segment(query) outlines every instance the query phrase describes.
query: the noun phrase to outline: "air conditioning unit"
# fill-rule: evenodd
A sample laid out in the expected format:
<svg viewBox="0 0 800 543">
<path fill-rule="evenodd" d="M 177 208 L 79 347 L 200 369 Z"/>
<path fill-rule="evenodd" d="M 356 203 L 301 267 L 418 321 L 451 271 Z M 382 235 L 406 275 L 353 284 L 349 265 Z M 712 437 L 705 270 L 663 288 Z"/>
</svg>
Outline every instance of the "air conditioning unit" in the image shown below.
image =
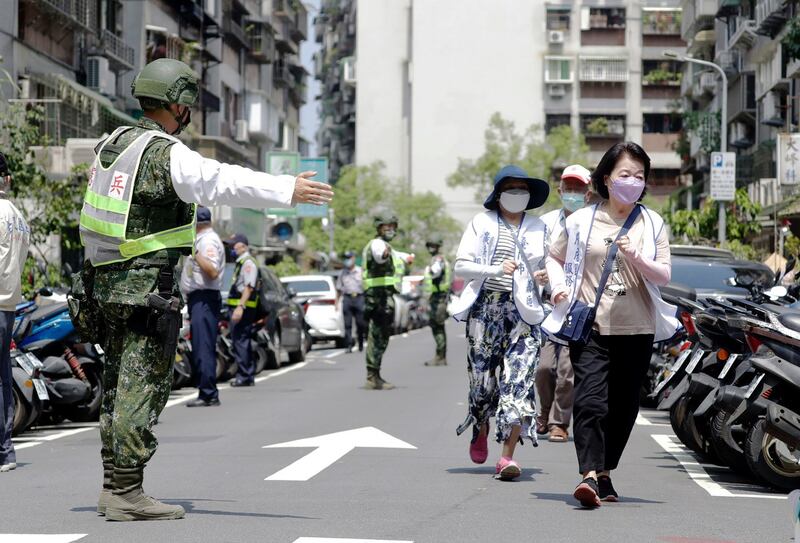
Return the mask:
<svg viewBox="0 0 800 543">
<path fill-rule="evenodd" d="M 717 92 L 717 77 L 716 73 L 710 72 L 703 72 L 700 76 L 700 86 L 703 92 L 708 92 L 713 94 Z"/>
<path fill-rule="evenodd" d="M 66 140 L 65 151 L 65 164 L 68 171 L 77 166 L 82 164 L 86 164 L 90 165 L 94 162 L 95 154 L 94 150 L 100 141 L 100 139 L 90 138 L 70 138 Z"/>
<path fill-rule="evenodd" d="M 235 121 L 234 131 L 235 137 L 234 136 L 235 141 L 240 142 L 247 142 L 249 138 L 248 131 L 248 125 L 247 120 L 241 119 Z"/>
<path fill-rule="evenodd" d="M 551 44 L 560 44 L 564 43 L 565 35 L 564 31 L 558 30 L 552 30 L 548 32 L 548 42 Z"/>
<path fill-rule="evenodd" d="M 107 58 L 98 56 L 91 56 L 87 58 L 87 87 L 106 96 L 114 96 L 116 93 L 116 75 L 109 68 L 109 62 Z"/>
<path fill-rule="evenodd" d="M 547 89 L 549 97 L 561 97 L 565 96 L 566 92 L 566 85 L 562 84 L 548 84 Z"/>
<path fill-rule="evenodd" d="M 344 83 L 350 85 L 355 85 L 357 80 L 356 79 L 356 60 L 353 56 L 342 59 L 342 75 Z"/>
</svg>

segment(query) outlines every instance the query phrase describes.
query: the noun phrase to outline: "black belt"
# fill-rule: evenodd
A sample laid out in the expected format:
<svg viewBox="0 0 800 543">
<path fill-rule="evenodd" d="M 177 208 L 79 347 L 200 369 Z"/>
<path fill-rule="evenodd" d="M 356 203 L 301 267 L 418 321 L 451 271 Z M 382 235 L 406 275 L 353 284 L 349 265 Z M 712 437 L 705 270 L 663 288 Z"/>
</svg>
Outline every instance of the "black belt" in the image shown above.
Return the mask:
<svg viewBox="0 0 800 543">
<path fill-rule="evenodd" d="M 343 295 L 350 297 L 355 298 L 363 295 L 363 293 L 346 293 Z"/>
</svg>

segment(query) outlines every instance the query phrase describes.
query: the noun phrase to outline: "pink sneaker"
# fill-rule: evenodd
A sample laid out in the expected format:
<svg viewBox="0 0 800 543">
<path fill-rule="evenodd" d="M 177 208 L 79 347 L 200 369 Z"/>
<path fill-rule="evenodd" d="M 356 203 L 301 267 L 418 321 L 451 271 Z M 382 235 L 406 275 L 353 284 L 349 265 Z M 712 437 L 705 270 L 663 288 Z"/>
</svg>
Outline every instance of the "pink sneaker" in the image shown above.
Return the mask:
<svg viewBox="0 0 800 543">
<path fill-rule="evenodd" d="M 469 451 L 471 460 L 477 464 L 484 464 L 488 457 L 488 429 L 489 431 L 488 422 L 484 426 L 486 431 L 481 436 L 480 432 L 475 435 L 474 436 L 470 444 Z"/>
<path fill-rule="evenodd" d="M 504 481 L 510 481 L 520 476 L 521 474 L 521 468 L 517 462 L 508 457 L 503 457 L 496 463 L 496 470 L 497 478 Z"/>
</svg>

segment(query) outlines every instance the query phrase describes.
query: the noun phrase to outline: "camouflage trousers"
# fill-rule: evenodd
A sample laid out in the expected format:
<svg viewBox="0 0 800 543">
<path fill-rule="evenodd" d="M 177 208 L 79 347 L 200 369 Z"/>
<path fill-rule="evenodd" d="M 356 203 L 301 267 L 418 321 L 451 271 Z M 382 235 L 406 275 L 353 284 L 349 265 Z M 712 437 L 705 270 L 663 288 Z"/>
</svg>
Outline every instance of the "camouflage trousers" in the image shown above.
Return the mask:
<svg viewBox="0 0 800 543">
<path fill-rule="evenodd" d="M 145 465 L 155 453 L 158 443 L 151 430 L 168 399 L 172 382 L 172 371 L 175 353 L 165 353 L 161 340 L 154 335 L 131 330 L 131 323 L 146 321 L 150 311 L 143 307 L 100 302 L 100 306 L 106 324 L 105 358 L 100 425 L 102 446 L 101 455 L 104 463 L 111 463 L 118 468 L 133 468 Z"/>
<path fill-rule="evenodd" d="M 366 295 L 365 313 L 368 323 L 368 329 L 366 355 L 366 365 L 368 369 L 380 370 L 384 352 L 387 348 L 394 324 L 395 312 L 395 305 L 393 292 L 388 289 L 381 289 L 377 292 L 368 291 Z"/>
<path fill-rule="evenodd" d="M 430 312 L 429 323 L 432 331 L 436 346 L 436 355 L 442 358 L 446 358 L 446 348 L 447 344 L 445 328 L 445 323 L 447 319 L 447 304 L 448 298 L 447 294 L 442 293 L 432 294 L 429 302 L 430 306 Z"/>
</svg>

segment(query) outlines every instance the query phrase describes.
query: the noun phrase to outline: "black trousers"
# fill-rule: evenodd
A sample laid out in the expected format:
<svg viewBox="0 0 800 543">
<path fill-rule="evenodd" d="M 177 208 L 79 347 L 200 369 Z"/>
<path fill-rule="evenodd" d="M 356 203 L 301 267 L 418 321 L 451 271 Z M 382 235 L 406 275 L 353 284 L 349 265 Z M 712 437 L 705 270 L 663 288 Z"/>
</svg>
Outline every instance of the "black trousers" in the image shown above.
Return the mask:
<svg viewBox="0 0 800 543">
<path fill-rule="evenodd" d="M 617 468 L 638 414 L 639 406 L 639 391 L 649 366 L 654 336 L 649 335 L 602 336 L 594 332 L 585 346 L 570 344 L 570 356 L 575 376 L 574 401 L 574 437 L 580 472 L 611 470 Z"/>
<path fill-rule="evenodd" d="M 216 383 L 216 345 L 218 333 L 218 324 L 221 307 L 221 299 L 219 290 L 197 290 L 189 293 L 188 298 L 189 313 L 191 321 L 191 334 L 193 367 L 198 379 L 199 398 L 208 401 L 219 398 Z"/>
<path fill-rule="evenodd" d="M 367 330 L 364 314 L 365 306 L 365 301 L 363 293 L 357 296 L 351 296 L 347 294 L 343 294 L 343 313 L 345 332 L 345 340 L 347 347 L 352 347 L 354 344 L 352 337 L 352 322 L 355 318 L 357 333 L 357 343 L 360 348 L 363 345 Z"/>
<path fill-rule="evenodd" d="M 255 364 L 252 356 L 251 345 L 251 341 L 256 313 L 255 308 L 245 308 L 243 312 L 241 320 L 237 323 L 231 323 L 231 338 L 233 345 L 233 352 L 238 368 L 236 378 L 237 382 L 243 382 L 250 383 L 254 382 L 255 370 Z M 232 316 L 234 308 L 231 308 L 230 315 Z"/>
</svg>

